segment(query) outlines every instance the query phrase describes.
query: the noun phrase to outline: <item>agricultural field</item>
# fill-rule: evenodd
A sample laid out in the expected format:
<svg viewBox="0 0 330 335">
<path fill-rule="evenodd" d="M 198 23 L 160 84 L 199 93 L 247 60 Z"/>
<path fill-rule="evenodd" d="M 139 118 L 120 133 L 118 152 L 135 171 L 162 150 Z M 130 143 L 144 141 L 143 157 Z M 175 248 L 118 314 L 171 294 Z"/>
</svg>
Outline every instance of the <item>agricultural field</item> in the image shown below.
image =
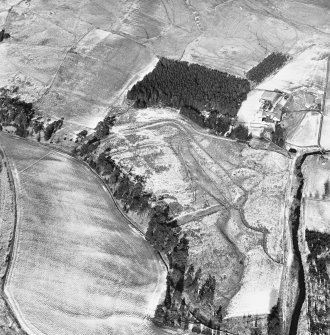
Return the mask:
<svg viewBox="0 0 330 335">
<path fill-rule="evenodd" d="M 303 206 L 304 210 L 303 214 L 304 222 L 306 229 L 323 233 L 330 233 L 330 225 L 328 219 L 330 212 L 330 192 L 329 188 L 330 178 L 330 167 L 329 154 L 322 156 L 319 155 L 307 157 L 303 165 L 304 185 L 304 202 Z"/>
<path fill-rule="evenodd" d="M 131 334 L 135 332 L 142 334 L 166 334 L 166 331 L 156 330 L 148 317 L 152 317 L 165 287 L 166 270 L 150 245 L 130 226 L 115 206 L 100 180 L 84 165 L 63 154 L 35 143 L 30 143 L 2 134 L 0 140 L 12 163 L 17 192 L 19 209 L 13 259 L 5 289 L 11 305 L 22 326 L 31 334 L 55 335 L 66 334 Z"/>
<path fill-rule="evenodd" d="M 285 66 L 267 80 L 260 84 L 257 88 L 269 90 L 279 89 L 290 93 L 294 91 L 298 88 L 304 87 L 308 92 L 313 93 L 319 96 L 323 95 L 325 86 L 327 68 L 328 52 L 326 47 L 311 47 L 294 56 L 292 60 L 288 62 Z"/>
<path fill-rule="evenodd" d="M 286 139 L 287 145 L 295 147 L 317 147 L 319 144 L 318 140 L 319 140 L 320 125 L 322 118 L 321 112 L 308 112 L 301 121 L 299 125 L 290 134 Z"/>
<path fill-rule="evenodd" d="M 274 152 L 253 149 L 239 143 L 214 136 L 190 123 L 174 110 L 162 108 L 149 108 L 141 110 L 132 109 L 120 115 L 108 139 L 103 140 L 97 149 L 99 153 L 110 147 L 111 156 L 124 170 L 136 175 L 144 176 L 146 191 L 151 192 L 155 197 L 169 203 L 172 217 L 177 220 L 182 230 L 189 240 L 189 254 L 188 265 L 193 265 L 195 269 L 201 268 L 203 280 L 210 274 L 216 277 L 215 304 L 224 306 L 226 319 L 256 314 L 261 315 L 267 314 L 277 301 L 283 267 L 283 236 L 284 218 L 283 207 L 290 162 L 286 157 Z M 255 290 L 258 285 L 263 285 L 263 291 L 256 297 Z M 141 228 L 144 232 L 147 228 L 141 221 Z"/>
</svg>

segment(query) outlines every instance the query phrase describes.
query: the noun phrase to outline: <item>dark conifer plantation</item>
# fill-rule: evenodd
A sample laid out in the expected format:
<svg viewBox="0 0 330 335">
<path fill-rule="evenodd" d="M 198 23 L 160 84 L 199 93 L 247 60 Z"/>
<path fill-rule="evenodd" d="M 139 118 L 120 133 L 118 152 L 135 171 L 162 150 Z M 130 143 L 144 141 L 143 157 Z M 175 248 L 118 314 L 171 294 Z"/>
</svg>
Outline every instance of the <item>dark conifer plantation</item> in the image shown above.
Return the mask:
<svg viewBox="0 0 330 335">
<path fill-rule="evenodd" d="M 128 99 L 135 101 L 135 107 L 140 108 L 161 104 L 170 107 L 179 108 L 184 115 L 188 117 L 201 126 L 209 128 L 222 133 L 228 130 L 230 123 L 230 117 L 236 116 L 239 108 L 243 100 L 245 100 L 250 88 L 249 82 L 245 79 L 240 78 L 195 64 L 161 58 L 153 71 L 145 76 L 143 80 L 134 85 L 127 95 Z M 200 111 L 211 111 L 211 120 L 206 120 Z"/>
<path fill-rule="evenodd" d="M 137 107 L 144 107 L 162 103 L 167 106 L 179 108 L 184 106 L 188 106 L 198 111 L 206 110 L 208 111 L 217 110 L 223 114 L 229 114 L 235 116 L 241 103 L 245 98 L 250 89 L 249 82 L 245 79 L 240 78 L 215 70 L 209 69 L 205 67 L 195 64 L 161 58 L 156 67 L 153 71 L 145 76 L 143 80 L 134 85 L 128 93 L 128 98 L 135 101 Z"/>
<path fill-rule="evenodd" d="M 276 70 L 283 66 L 285 63 L 289 58 L 289 56 L 282 53 L 274 53 L 276 52 L 272 53 L 263 60 L 257 65 L 251 69 L 246 73 L 246 77 L 250 80 L 256 82 L 254 83 L 259 83 L 262 81 L 272 73 Z"/>
</svg>

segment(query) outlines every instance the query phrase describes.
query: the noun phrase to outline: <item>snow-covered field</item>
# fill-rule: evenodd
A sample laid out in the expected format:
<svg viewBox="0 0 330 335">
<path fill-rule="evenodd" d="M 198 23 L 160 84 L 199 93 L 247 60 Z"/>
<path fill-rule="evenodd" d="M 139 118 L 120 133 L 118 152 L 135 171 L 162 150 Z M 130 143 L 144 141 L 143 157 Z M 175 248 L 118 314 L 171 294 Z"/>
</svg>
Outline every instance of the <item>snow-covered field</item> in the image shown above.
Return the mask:
<svg viewBox="0 0 330 335">
<path fill-rule="evenodd" d="M 318 146 L 318 140 L 320 128 L 321 117 L 321 113 L 317 112 L 307 112 L 295 131 L 291 133 L 286 140 L 287 144 L 299 147 Z"/>
<path fill-rule="evenodd" d="M 323 117 L 322 130 L 320 140 L 320 146 L 326 150 L 330 150 L 330 135 L 329 137 L 330 131 L 330 115 L 326 115 Z"/>
<path fill-rule="evenodd" d="M 237 115 L 239 121 L 246 123 L 250 126 L 250 123 L 258 123 L 262 122 L 262 112 L 258 111 L 261 104 L 260 101 L 261 97 L 264 92 L 261 90 L 254 90 L 248 93 L 247 99 L 242 103 Z"/>
<path fill-rule="evenodd" d="M 329 200 L 327 201 L 318 200 L 310 199 L 306 199 L 304 203 L 303 210 L 304 216 L 303 216 L 305 224 L 306 229 L 320 232 L 330 234 L 330 223 L 328 219 L 330 215 L 330 204 Z"/>
<path fill-rule="evenodd" d="M 330 183 L 330 158 L 328 154 L 321 156 L 311 156 L 307 157 L 303 165 L 304 186 L 303 193 L 304 198 L 303 205 L 303 221 L 306 228 L 307 229 L 323 232 L 330 233 L 329 215 L 330 215 L 330 192 L 326 185 Z"/>
<path fill-rule="evenodd" d="M 272 90 L 277 89 L 289 92 L 301 87 L 307 87 L 309 91 L 317 94 L 322 95 L 324 91 L 326 74 L 328 50 L 325 48 L 311 47 L 297 55 L 294 55 L 292 60 L 291 60 L 274 75 L 260 84 L 257 88 L 268 90 Z"/>
<path fill-rule="evenodd" d="M 268 314 L 275 305 L 277 304 L 283 266 L 270 261 L 262 251 L 257 249 L 247 253 L 246 265 L 243 277 L 242 285 L 240 290 L 231 301 L 228 310 L 228 314 L 226 318 L 241 316 L 256 315 Z"/>
<path fill-rule="evenodd" d="M 14 175 L 17 185 L 19 201 L 19 214 L 13 263 L 5 290 L 18 318 L 30 334 L 54 335 L 87 334 L 166 334 L 161 330 L 157 330 L 146 317 L 152 316 L 165 287 L 166 271 L 150 245 L 131 228 L 119 212 L 97 177 L 84 165 L 48 148 L 0 135 L 2 144 L 7 151 L 14 166 Z"/>
</svg>

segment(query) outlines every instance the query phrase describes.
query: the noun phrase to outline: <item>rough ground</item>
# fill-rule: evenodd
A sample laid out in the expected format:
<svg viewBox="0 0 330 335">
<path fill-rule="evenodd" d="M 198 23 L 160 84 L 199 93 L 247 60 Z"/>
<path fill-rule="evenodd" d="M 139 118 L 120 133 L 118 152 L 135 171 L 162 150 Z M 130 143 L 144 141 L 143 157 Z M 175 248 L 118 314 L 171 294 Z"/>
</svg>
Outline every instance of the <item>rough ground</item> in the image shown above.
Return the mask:
<svg viewBox="0 0 330 335">
<path fill-rule="evenodd" d="M 289 166 L 288 158 L 278 153 L 254 149 L 238 143 L 211 135 L 182 118 L 175 110 L 165 109 L 149 108 L 144 110 L 130 110 L 120 116 L 109 138 L 102 141 L 98 152 L 104 151 L 107 147 L 111 147 L 111 156 L 127 171 L 146 177 L 146 189 L 170 204 L 172 214 L 178 221 L 190 241 L 189 264 L 193 264 L 195 268 L 201 267 L 203 275 L 211 274 L 215 276 L 217 282 L 215 302 L 226 307 L 227 318 L 252 314 L 266 314 L 276 302 L 280 283 L 283 259 L 283 247 L 282 243 L 284 219 L 283 205 Z M 258 287 L 262 287 L 260 294 L 256 296 L 255 292 Z M 145 222 L 141 220 L 141 229 L 146 230 Z"/>
</svg>

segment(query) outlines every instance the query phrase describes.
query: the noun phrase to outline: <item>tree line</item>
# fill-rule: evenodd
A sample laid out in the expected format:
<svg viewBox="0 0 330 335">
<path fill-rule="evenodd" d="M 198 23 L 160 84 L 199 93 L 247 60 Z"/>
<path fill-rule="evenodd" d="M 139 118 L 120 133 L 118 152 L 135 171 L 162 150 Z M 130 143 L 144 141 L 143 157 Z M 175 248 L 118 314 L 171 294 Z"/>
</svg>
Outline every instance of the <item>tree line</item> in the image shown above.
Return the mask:
<svg viewBox="0 0 330 335">
<path fill-rule="evenodd" d="M 123 169 L 121 165 L 111 157 L 111 145 L 97 155 L 96 152 L 106 131 L 96 132 L 87 138 L 85 131 L 82 135 L 83 141 L 74 149 L 74 155 L 79 156 L 87 162 L 105 181 L 109 186 L 115 198 L 120 201 L 125 212 L 134 211 L 141 214 L 148 210 L 150 217 L 146 234 L 146 238 L 153 247 L 157 251 L 167 258 L 169 266 L 169 270 L 167 278 L 167 289 L 165 299 L 157 308 L 154 320 L 156 324 L 187 328 L 188 324 L 196 321 L 190 312 L 183 297 L 183 291 L 188 292 L 200 306 L 204 305 L 213 306 L 216 283 L 215 277 L 209 276 L 202 280 L 202 269 L 195 270 L 193 266 L 188 266 L 189 248 L 189 240 L 182 232 L 181 228 L 171 216 L 168 203 L 156 198 L 150 192 L 145 191 L 145 178 Z M 214 317 L 216 322 L 222 320 L 221 308 L 217 308 L 217 313 Z M 98 129 L 110 124 L 108 118 L 99 125 Z M 152 202 L 156 205 L 151 206 Z"/>
<path fill-rule="evenodd" d="M 262 81 L 276 70 L 282 67 L 290 57 L 288 55 L 278 52 L 273 52 L 261 61 L 261 62 L 251 69 L 246 73 L 246 77 L 250 80 L 256 83 L 258 83 L 262 82 Z"/>
<path fill-rule="evenodd" d="M 188 106 L 198 111 L 206 110 L 207 111 L 218 110 L 220 113 L 235 116 L 242 101 L 246 99 L 247 94 L 250 90 L 250 86 L 247 80 L 196 64 L 190 64 L 186 62 L 161 58 L 152 72 L 148 74 L 140 81 L 134 85 L 127 95 L 127 98 L 135 101 L 135 107 L 145 107 L 154 105 L 160 103 L 170 107 L 180 108 L 184 106 Z"/>
</svg>

